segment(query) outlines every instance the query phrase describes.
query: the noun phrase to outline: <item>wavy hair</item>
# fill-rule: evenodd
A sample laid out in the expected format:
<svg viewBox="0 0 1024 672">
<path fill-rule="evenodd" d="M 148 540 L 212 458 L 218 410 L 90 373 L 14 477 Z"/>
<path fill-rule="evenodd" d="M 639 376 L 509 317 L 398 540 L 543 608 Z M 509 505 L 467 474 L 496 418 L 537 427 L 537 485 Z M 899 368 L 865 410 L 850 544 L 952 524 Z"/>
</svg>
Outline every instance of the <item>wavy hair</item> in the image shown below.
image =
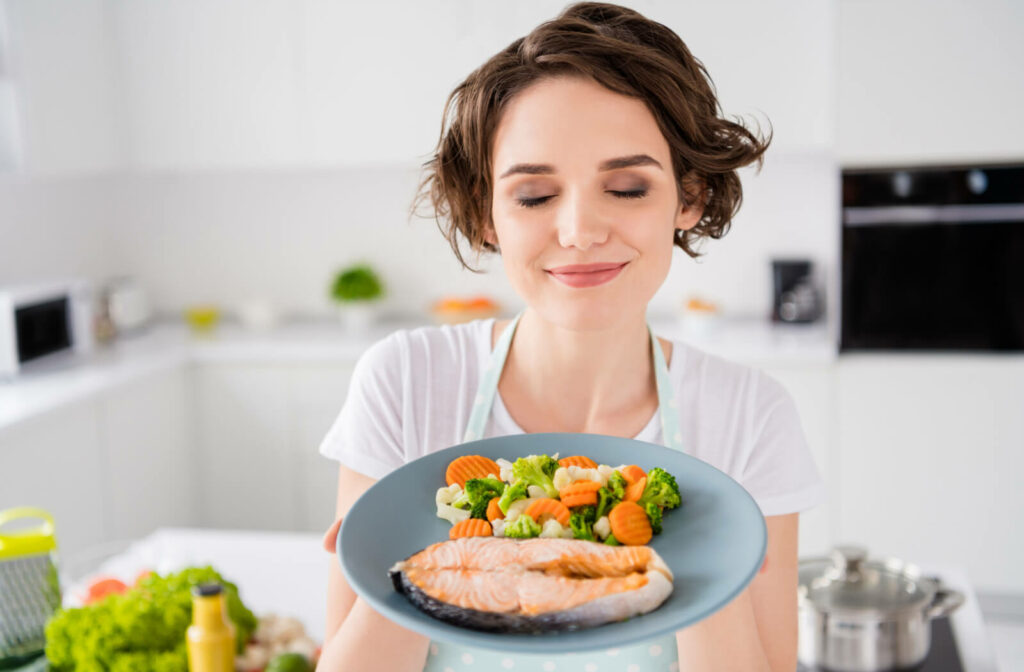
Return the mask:
<svg viewBox="0 0 1024 672">
<path fill-rule="evenodd" d="M 613 4 L 582 2 L 568 6 L 554 20 L 548 20 L 486 61 L 455 88 L 446 100 L 439 141 L 423 172 L 411 210 L 417 214 L 425 201 L 432 207 L 432 215 L 463 267 L 476 272 L 464 260 L 459 244 L 463 238 L 475 252 L 498 250 L 483 238 L 493 223 L 490 216 L 492 193 L 492 141 L 505 106 L 522 90 L 545 77 L 586 76 L 617 93 L 644 101 L 669 145 L 680 202 L 703 204 L 703 215 L 693 229 L 675 231 L 674 242 L 693 258 L 700 255 L 694 245 L 704 238 L 720 239 L 727 231 L 742 201 L 742 187 L 736 170 L 753 162 L 760 166 L 772 136 L 763 139 L 740 123 L 723 117 L 713 84 L 703 64 L 692 55 L 677 33 L 633 10 Z"/>
</svg>

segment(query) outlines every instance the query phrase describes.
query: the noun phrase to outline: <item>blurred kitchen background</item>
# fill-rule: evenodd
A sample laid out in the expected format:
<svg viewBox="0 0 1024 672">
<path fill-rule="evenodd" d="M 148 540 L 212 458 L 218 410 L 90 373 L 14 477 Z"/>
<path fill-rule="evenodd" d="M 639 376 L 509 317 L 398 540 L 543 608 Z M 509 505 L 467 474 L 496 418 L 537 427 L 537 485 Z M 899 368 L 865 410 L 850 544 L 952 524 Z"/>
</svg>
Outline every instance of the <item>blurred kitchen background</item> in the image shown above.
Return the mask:
<svg viewBox="0 0 1024 672">
<path fill-rule="evenodd" d="M 364 348 L 393 329 L 517 311 L 521 306 L 495 257 L 476 260 L 480 275 L 462 270 L 431 219 L 408 217 L 420 170 L 437 140 L 445 97 L 465 75 L 502 47 L 560 11 L 563 2 L 430 0 L 348 3 L 323 0 L 0 0 L 0 351 L 0 509 L 29 504 L 53 513 L 62 557 L 69 565 L 169 530 L 229 530 L 308 536 L 325 530 L 333 518 L 337 468 L 316 447 L 344 401 L 351 369 Z M 649 309 L 656 331 L 768 371 L 792 391 L 830 496 L 827 504 L 801 517 L 800 555 L 825 555 L 837 544 L 862 544 L 872 554 L 945 569 L 972 590 L 971 604 L 985 619 L 973 645 L 977 665 L 946 669 L 1024 669 L 1024 538 L 1019 531 L 1024 505 L 1024 288 L 1021 284 L 1024 183 L 1024 3 L 1013 0 L 801 0 L 689 2 L 647 0 L 626 3 L 674 29 L 708 68 L 725 110 L 775 134 L 762 171 L 744 171 L 744 203 L 731 232 L 696 262 L 677 250 L 670 276 Z M 920 258 L 939 259 L 960 291 L 929 281 Z M 33 320 L 37 351 L 17 352 L 20 318 Z M 959 231 L 943 245 L 903 235 L 936 227 Z M 971 238 L 977 216 L 1001 231 L 981 244 Z M 384 291 L 377 300 L 338 302 L 356 296 L 377 278 Z"/>
</svg>

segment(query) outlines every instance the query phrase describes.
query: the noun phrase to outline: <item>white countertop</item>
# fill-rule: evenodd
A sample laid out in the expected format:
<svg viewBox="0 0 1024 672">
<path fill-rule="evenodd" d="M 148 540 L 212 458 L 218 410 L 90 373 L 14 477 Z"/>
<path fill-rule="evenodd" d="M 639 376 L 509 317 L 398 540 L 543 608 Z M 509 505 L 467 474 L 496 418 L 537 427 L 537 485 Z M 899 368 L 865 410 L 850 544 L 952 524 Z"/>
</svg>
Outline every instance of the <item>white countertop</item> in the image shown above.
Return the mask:
<svg viewBox="0 0 1024 672">
<path fill-rule="evenodd" d="M 0 430 L 77 400 L 86 399 L 107 389 L 146 375 L 195 362 L 244 362 L 277 363 L 354 361 L 369 345 L 396 329 L 427 325 L 426 318 L 383 321 L 362 335 L 349 334 L 335 321 L 308 321 L 287 323 L 270 330 L 256 332 L 228 322 L 208 335 L 196 336 L 182 323 L 159 323 L 140 333 L 124 336 L 111 346 L 98 348 L 89 355 L 60 355 L 29 364 L 17 379 L 0 382 Z M 836 358 L 836 347 L 824 325 L 774 325 L 766 320 L 722 319 L 691 328 L 677 318 L 651 316 L 650 323 L 655 332 L 664 337 L 687 341 L 696 347 L 729 359 L 755 365 L 827 364 Z"/>
<path fill-rule="evenodd" d="M 152 569 L 162 574 L 189 566 L 210 564 L 228 580 L 237 585 L 242 599 L 257 616 L 271 613 L 299 618 L 312 638 L 322 642 L 324 632 L 328 566 L 337 559 L 322 549 L 319 534 L 210 530 L 169 528 L 158 530 L 102 563 L 96 572 L 112 575 L 129 582 L 143 569 Z M 967 581 L 965 572 L 955 567 L 933 566 L 921 563 L 917 566 L 927 575 L 938 575 L 946 585 L 964 593 L 966 602 L 949 617 L 966 672 L 998 672 L 977 598 Z M 65 590 L 65 602 L 72 605 L 80 586 L 71 586 Z"/>
</svg>

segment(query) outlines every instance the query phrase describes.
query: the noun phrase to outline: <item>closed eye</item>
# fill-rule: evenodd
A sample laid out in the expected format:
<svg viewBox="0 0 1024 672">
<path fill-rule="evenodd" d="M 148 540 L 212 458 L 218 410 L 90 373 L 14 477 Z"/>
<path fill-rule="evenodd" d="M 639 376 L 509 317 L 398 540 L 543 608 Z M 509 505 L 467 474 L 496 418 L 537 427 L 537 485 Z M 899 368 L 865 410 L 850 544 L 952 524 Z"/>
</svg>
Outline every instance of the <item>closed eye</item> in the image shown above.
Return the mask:
<svg viewBox="0 0 1024 672">
<path fill-rule="evenodd" d="M 555 196 L 551 195 L 542 197 L 530 198 L 525 198 L 517 199 L 520 206 L 528 208 L 536 207 L 546 202 Z M 636 190 L 634 191 L 610 191 L 606 192 L 614 195 L 619 198 L 631 199 L 644 198 L 647 194 L 647 190 Z"/>
</svg>

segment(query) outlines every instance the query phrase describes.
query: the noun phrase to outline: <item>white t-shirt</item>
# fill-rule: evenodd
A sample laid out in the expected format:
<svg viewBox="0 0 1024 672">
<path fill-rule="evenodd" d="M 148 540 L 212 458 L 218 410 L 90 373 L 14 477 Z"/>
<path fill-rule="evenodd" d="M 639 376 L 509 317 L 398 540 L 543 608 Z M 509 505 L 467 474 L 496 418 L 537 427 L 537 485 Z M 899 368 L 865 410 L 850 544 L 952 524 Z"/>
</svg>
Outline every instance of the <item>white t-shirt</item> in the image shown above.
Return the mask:
<svg viewBox="0 0 1024 672">
<path fill-rule="evenodd" d="M 492 318 L 457 325 L 398 330 L 372 345 L 356 363 L 345 404 L 320 446 L 320 453 L 361 473 L 378 479 L 403 464 L 438 450 L 461 443 L 475 398 L 480 376 L 491 355 Z M 825 488 L 808 448 L 793 401 L 781 385 L 758 370 L 712 356 L 679 341 L 674 341 L 668 370 L 679 402 L 679 414 L 685 451 L 723 471 L 744 486 L 767 516 L 804 511 L 824 502 Z M 483 438 L 522 433 L 496 393 Z M 664 445 L 657 410 L 635 439 Z"/>
</svg>

